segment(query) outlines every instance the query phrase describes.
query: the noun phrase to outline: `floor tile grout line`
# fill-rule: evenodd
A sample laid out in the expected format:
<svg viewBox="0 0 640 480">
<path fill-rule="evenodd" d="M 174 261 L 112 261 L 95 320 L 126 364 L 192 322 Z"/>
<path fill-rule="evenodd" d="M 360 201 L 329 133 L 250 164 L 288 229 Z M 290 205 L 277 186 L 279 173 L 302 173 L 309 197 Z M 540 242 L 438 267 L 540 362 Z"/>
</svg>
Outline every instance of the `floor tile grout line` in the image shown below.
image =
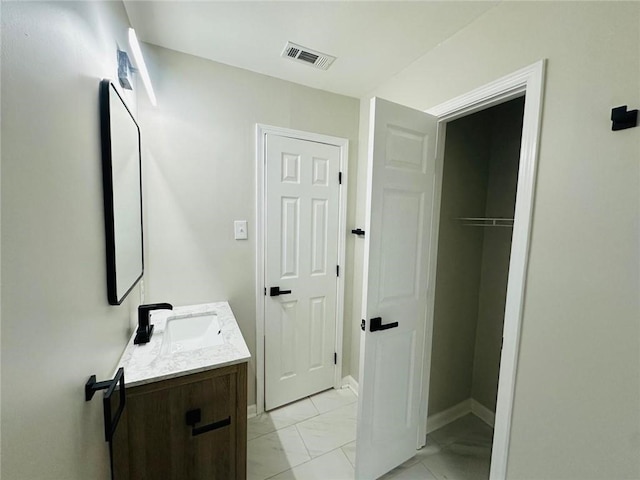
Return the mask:
<svg viewBox="0 0 640 480">
<path fill-rule="evenodd" d="M 247 441 L 249 442 L 266 435 L 271 434 L 290 427 L 311 419 L 321 415 L 319 413 L 312 416 L 306 418 L 297 422 L 282 426 L 271 431 L 264 433 L 261 434 Z"/>
<path fill-rule="evenodd" d="M 313 396 L 314 397 L 319 395 L 325 392 L 320 392 L 320 393 L 310 396 L 305 397 L 273 410 L 271 411 L 276 411 L 283 408 L 286 408 L 295 404 L 301 402 L 305 400 L 310 400 L 314 408 L 318 412 L 315 416 L 332 411 L 344 406 L 353 404 L 357 402 L 357 396 L 354 395 L 355 399 L 346 403 L 333 407 L 326 411 L 322 412 L 319 411 L 317 406 L 313 400 Z M 270 413 L 266 411 L 259 415 L 255 415 L 253 418 L 258 418 L 262 415 Z M 334 389 L 332 390 L 336 391 L 339 389 Z"/>
<path fill-rule="evenodd" d="M 300 465 L 307 463 L 313 459 L 301 435 L 296 426 L 298 424 L 294 424 L 284 428 L 295 427 L 296 432 L 300 438 L 304 447 L 307 452 L 309 459 L 294 466 L 289 466 L 289 468 L 278 472 L 270 476 L 266 477 L 261 480 L 268 480 L 279 475 L 288 471 Z M 273 433 L 275 432 L 270 432 Z"/>
<path fill-rule="evenodd" d="M 424 463 L 424 459 L 423 459 L 418 462 L 423 466 L 423 467 L 427 469 L 427 470 L 431 475 L 437 479 L 441 478 L 437 475 Z"/>
<path fill-rule="evenodd" d="M 322 454 L 316 457 L 313 457 L 308 460 L 301 463 L 283 471 L 277 473 L 262 480 L 269 480 L 277 476 L 301 466 L 311 462 L 312 461 L 317 459 L 322 456 L 327 455 L 337 450 L 341 450 L 344 445 L 336 448 Z M 355 468 L 355 467 L 350 461 L 344 451 L 340 451 L 347 461 L 348 464 Z"/>
<path fill-rule="evenodd" d="M 299 465 L 301 465 L 321 456 L 329 453 L 338 449 L 340 449 L 342 454 L 346 456 L 343 450 L 342 452 L 342 447 L 352 442 L 350 441 L 340 445 L 334 449 L 328 451 L 314 457 L 311 452 L 303 436 L 298 427 L 298 425 L 314 417 L 309 417 L 311 418 L 293 424 L 296 430 L 301 439 L 304 446 L 310 458 L 307 462 L 304 462 Z M 347 462 L 352 463 L 348 459 L 347 457 Z"/>
<path fill-rule="evenodd" d="M 347 460 L 355 470 L 355 465 L 347 455 L 345 451 L 344 452 L 344 447 L 350 443 L 352 443 L 353 442 L 349 442 L 347 443 L 338 448 L 340 448 L 347 459 Z M 355 443 L 355 440 L 354 441 Z"/>
<path fill-rule="evenodd" d="M 344 443 L 332 449 L 322 453 L 317 456 L 313 457 L 299 428 L 299 425 L 318 416 L 349 405 L 354 402 L 350 402 L 310 417 L 269 433 L 273 433 L 279 430 L 293 426 L 300 439 L 301 439 L 307 453 L 309 459 L 280 472 L 265 478 L 264 480 L 269 480 L 319 458 L 332 453 L 339 449 L 342 451 L 339 454 L 347 460 L 347 464 L 355 469 L 355 465 L 352 463 L 344 449 L 348 445 L 354 441 Z M 443 476 L 441 472 L 434 472 L 427 463 L 427 458 L 422 458 L 407 468 L 411 468 L 419 463 L 432 477 L 438 480 L 445 480 L 447 476 Z M 448 446 L 456 442 L 455 440 L 450 443 L 445 442 L 441 443 L 430 437 L 431 444 L 441 450 L 446 450 Z M 263 434 L 263 436 L 268 434 Z"/>
<path fill-rule="evenodd" d="M 298 423 L 297 422 L 294 426 L 296 430 L 296 431 L 300 437 L 301 440 L 310 458 L 310 459 L 314 458 L 311 454 L 310 450 L 305 441 L 303 436 L 300 431 L 298 427 Z"/>
<path fill-rule="evenodd" d="M 330 412 L 357 402 L 357 398 L 356 401 L 340 405 L 324 412 L 320 412 L 313 415 L 297 422 L 277 428 L 273 430 L 259 435 L 247 441 L 248 442 L 255 440 L 261 437 L 298 424 L 312 419 L 316 417 Z M 318 411 L 317 407 L 316 407 L 312 400 L 313 407 Z M 267 411 L 260 415 L 270 414 Z M 307 399 L 311 400 L 311 397 L 304 397 Z M 257 417 L 252 418 L 259 418 L 259 416 L 255 416 Z M 301 399 L 300 401 L 305 400 Z"/>
<path fill-rule="evenodd" d="M 289 425 L 281 427 L 270 432 L 261 434 L 247 441 L 247 444 L 253 441 L 265 436 L 293 426 L 296 432 L 300 438 L 310 459 L 306 461 L 270 476 L 261 480 L 268 480 L 284 473 L 306 463 L 308 463 L 315 459 L 339 449 L 341 450 L 341 454 L 346 458 L 348 464 L 355 468 L 342 448 L 352 442 L 353 440 L 340 445 L 333 449 L 314 457 L 311 453 L 301 433 L 298 428 L 298 425 L 319 416 L 350 405 L 357 402 L 357 398 L 353 401 L 338 405 L 323 412 L 319 412 L 318 408 L 313 401 L 311 397 L 306 397 L 297 401 L 300 402 L 306 399 L 310 400 L 312 405 L 317 413 L 309 417 Z M 264 414 L 268 414 L 266 411 Z"/>
<path fill-rule="evenodd" d="M 291 467 L 287 469 L 270 476 L 263 479 L 261 480 L 268 480 L 276 477 L 277 476 L 292 470 L 293 467 Z M 303 462 L 302 464 L 298 464 L 301 465 L 307 462 Z"/>
<path fill-rule="evenodd" d="M 277 431 L 296 425 L 302 421 L 310 419 L 316 416 L 320 415 L 320 412 L 313 415 L 303 420 L 277 428 L 273 430 L 259 435 L 247 441 L 249 442 L 266 435 L 277 432 Z M 319 412 L 317 408 L 311 399 L 311 397 L 305 397 L 299 400 L 288 405 L 294 405 L 293 404 L 300 402 L 306 399 L 310 400 L 316 412 Z M 264 412 L 251 418 L 258 418 L 263 415 L 270 415 L 270 412 Z M 281 408 L 285 408 L 289 406 L 287 405 L 274 410 L 272 411 L 276 411 Z"/>
</svg>

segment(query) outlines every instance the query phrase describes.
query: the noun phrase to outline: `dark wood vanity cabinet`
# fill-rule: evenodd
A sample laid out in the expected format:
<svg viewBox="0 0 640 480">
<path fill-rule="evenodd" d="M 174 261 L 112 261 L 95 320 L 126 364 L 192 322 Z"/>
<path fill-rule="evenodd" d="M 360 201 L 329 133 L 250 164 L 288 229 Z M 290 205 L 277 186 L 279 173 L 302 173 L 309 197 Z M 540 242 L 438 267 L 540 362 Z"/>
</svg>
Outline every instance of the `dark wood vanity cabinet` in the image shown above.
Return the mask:
<svg viewBox="0 0 640 480">
<path fill-rule="evenodd" d="M 115 480 L 214 480 L 246 479 L 247 363 L 234 365 L 126 389 L 126 407 L 114 436 L 112 457 Z"/>
</svg>

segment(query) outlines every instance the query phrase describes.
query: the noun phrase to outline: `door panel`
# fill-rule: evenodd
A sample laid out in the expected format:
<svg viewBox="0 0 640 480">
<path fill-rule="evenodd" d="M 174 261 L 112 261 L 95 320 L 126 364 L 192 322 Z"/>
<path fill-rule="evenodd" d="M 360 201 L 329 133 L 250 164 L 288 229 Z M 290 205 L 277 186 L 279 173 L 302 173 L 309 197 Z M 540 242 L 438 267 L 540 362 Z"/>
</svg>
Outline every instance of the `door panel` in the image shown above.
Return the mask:
<svg viewBox="0 0 640 480">
<path fill-rule="evenodd" d="M 421 234 L 423 229 L 422 223 L 424 195 L 418 192 L 410 192 L 393 189 L 385 189 L 382 193 L 382 223 L 385 227 L 381 233 L 381 248 L 384 254 L 381 258 L 380 287 L 378 297 L 381 304 L 417 298 L 420 280 L 417 276 L 422 244 Z M 402 211 L 402 215 L 397 214 Z"/>
<path fill-rule="evenodd" d="M 363 295 L 363 314 L 365 329 L 361 332 L 360 387 L 357 439 L 356 479 L 377 478 L 416 454 L 423 359 L 423 344 L 426 318 L 428 266 L 435 173 L 435 144 L 437 119 L 422 112 L 375 98 L 371 102 L 371 133 L 368 170 L 367 217 L 365 244 L 365 261 Z M 388 328 L 371 332 L 372 317 L 381 317 L 382 326 Z"/>
<path fill-rule="evenodd" d="M 335 268 L 338 263 L 339 181 L 340 149 L 336 146 L 270 134 L 266 134 L 266 257 L 265 282 L 267 293 L 265 300 L 265 408 L 269 410 L 333 386 L 335 367 L 333 358 L 336 332 L 337 277 Z M 278 296 L 270 296 L 270 288 L 277 286 L 288 293 Z"/>
<path fill-rule="evenodd" d="M 310 315 L 309 354 L 309 366 L 310 370 L 315 370 L 323 367 L 323 354 L 327 349 L 327 344 L 325 336 L 325 332 L 327 328 L 326 308 L 325 307 L 326 301 L 325 297 L 310 298 Z"/>
<path fill-rule="evenodd" d="M 328 222 L 328 203 L 326 199 L 312 199 L 312 208 L 311 259 L 311 275 L 326 275 L 327 271 L 326 247 Z"/>
<path fill-rule="evenodd" d="M 411 429 L 412 415 L 411 398 L 405 400 L 398 397 L 397 392 L 405 392 L 409 390 L 413 375 L 412 359 L 415 354 L 415 332 L 390 332 L 387 339 L 381 343 L 375 354 L 374 402 L 372 412 L 374 418 L 378 419 L 373 425 L 372 437 L 374 441 L 384 443 L 394 431 L 400 428 L 405 429 Z M 397 363 L 412 365 L 411 370 L 397 371 L 392 364 L 387 361 L 391 355 L 399 355 Z M 392 409 L 386 408 L 390 404 L 394 405 Z"/>
<path fill-rule="evenodd" d="M 280 199 L 282 203 L 281 224 L 281 232 L 280 236 L 281 240 L 281 279 L 298 278 L 299 226 L 299 198 L 292 198 L 284 197 Z"/>
</svg>

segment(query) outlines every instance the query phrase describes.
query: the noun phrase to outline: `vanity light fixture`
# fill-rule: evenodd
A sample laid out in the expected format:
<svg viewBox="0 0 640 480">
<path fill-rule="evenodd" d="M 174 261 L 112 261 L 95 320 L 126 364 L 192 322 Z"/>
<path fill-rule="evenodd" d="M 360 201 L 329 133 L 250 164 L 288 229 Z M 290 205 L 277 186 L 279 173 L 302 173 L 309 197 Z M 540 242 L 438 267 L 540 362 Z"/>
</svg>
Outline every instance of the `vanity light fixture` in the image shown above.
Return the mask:
<svg viewBox="0 0 640 480">
<path fill-rule="evenodd" d="M 133 28 L 129 28 L 129 42 L 136 65 L 138 71 L 145 87 L 150 101 L 153 106 L 157 105 L 156 99 L 148 72 L 135 31 Z"/>
</svg>

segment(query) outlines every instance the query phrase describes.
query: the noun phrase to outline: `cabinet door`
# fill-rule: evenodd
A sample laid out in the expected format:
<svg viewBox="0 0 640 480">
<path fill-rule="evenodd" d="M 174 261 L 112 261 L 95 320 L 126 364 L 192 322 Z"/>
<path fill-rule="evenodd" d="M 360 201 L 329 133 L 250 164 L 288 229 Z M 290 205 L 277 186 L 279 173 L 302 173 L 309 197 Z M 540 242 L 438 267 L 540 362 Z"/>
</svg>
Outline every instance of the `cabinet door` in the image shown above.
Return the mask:
<svg viewBox="0 0 640 480">
<path fill-rule="evenodd" d="M 126 440 L 114 445 L 114 465 L 120 463 L 118 480 L 122 477 L 139 480 L 200 480 L 244 478 L 244 472 L 246 432 L 246 400 L 243 408 L 238 405 L 243 395 L 242 386 L 246 379 L 242 369 L 228 368 L 131 389 L 127 396 L 126 417 Z M 186 422 L 186 413 L 198 409 L 201 413 L 201 421 L 196 424 L 196 430 Z M 201 428 L 227 419 L 230 424 L 209 430 Z M 128 476 L 123 475 L 123 470 L 127 470 Z"/>
</svg>

